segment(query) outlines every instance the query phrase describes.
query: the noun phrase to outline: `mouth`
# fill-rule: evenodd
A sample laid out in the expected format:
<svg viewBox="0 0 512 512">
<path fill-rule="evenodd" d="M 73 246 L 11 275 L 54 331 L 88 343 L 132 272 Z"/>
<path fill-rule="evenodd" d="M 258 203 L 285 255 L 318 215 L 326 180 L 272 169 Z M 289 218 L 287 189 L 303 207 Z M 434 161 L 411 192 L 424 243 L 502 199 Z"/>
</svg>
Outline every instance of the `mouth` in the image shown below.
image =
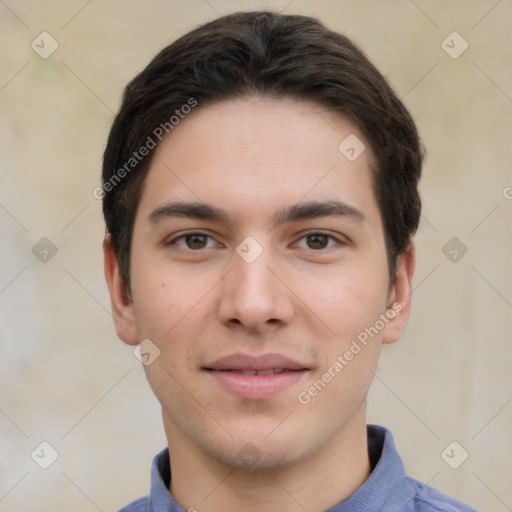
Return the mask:
<svg viewBox="0 0 512 512">
<path fill-rule="evenodd" d="M 241 398 L 251 400 L 259 400 L 264 399 L 283 391 L 303 379 L 310 370 L 306 365 L 277 354 L 266 354 L 262 356 L 254 357 L 241 354 L 235 354 L 217 360 L 202 368 L 206 372 L 226 391 Z"/>
</svg>

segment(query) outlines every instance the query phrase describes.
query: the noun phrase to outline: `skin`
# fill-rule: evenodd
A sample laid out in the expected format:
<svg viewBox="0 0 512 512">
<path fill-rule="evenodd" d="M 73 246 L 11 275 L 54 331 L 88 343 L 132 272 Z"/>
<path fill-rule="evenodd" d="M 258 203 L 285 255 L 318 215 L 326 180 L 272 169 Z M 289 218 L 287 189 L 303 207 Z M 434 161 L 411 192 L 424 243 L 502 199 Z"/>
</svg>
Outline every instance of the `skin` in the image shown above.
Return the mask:
<svg viewBox="0 0 512 512">
<path fill-rule="evenodd" d="M 134 223 L 130 273 L 132 298 L 125 290 L 108 236 L 104 241 L 105 269 L 118 336 L 130 346 L 148 338 L 160 349 L 160 356 L 144 370 L 161 405 L 172 467 L 171 495 L 186 510 L 194 506 L 198 511 L 323 511 L 347 498 L 364 483 L 370 472 L 366 435 L 366 399 L 382 344 L 398 340 L 408 320 L 414 260 L 412 245 L 397 261 L 396 282 L 390 285 L 382 221 L 372 187 L 369 145 L 356 125 L 345 116 L 308 103 L 286 99 L 245 98 L 198 108 L 181 122 L 155 151 Z M 262 400 L 246 400 L 221 387 L 203 367 L 218 358 L 236 353 L 255 355 L 278 352 L 308 367 L 300 381 Z M 319 379 L 365 328 L 370 326 L 394 304 L 400 304 L 402 310 L 305 406 L 296 397 Z M 328 203 L 334 201 L 344 202 L 362 215 L 326 215 L 276 222 L 276 216 L 286 208 L 305 203 Z M 152 213 L 172 202 L 203 203 L 222 210 L 225 218 L 218 220 Z M 366 143 L 366 150 L 352 163 L 337 148 L 350 133 Z M 235 250 L 248 235 L 255 239 L 263 251 L 256 260 L 248 264 Z M 238 451 L 251 442 L 256 460 L 244 459 Z M 208 236 L 186 238 L 191 232 Z"/>
</svg>

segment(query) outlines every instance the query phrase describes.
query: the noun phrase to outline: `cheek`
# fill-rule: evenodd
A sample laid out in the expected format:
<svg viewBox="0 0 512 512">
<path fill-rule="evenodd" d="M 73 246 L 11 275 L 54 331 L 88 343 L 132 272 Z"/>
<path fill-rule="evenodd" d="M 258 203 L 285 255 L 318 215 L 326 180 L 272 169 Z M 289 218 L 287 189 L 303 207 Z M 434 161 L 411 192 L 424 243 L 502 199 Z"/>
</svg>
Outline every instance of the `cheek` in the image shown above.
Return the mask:
<svg viewBox="0 0 512 512">
<path fill-rule="evenodd" d="M 313 302 L 308 304 L 329 327 L 329 336 L 318 338 L 318 347 L 323 354 L 320 371 L 316 377 L 322 379 L 322 374 L 329 382 L 329 391 L 322 393 L 322 400 L 330 404 L 339 402 L 340 398 L 356 407 L 363 399 L 372 379 L 379 357 L 381 342 L 381 330 L 370 329 L 385 310 L 387 291 L 387 280 L 377 271 L 367 268 L 367 272 L 339 272 L 328 281 L 324 287 L 309 287 L 317 291 L 310 296 Z"/>
<path fill-rule="evenodd" d="M 181 375 L 180 379 L 188 378 L 188 373 L 197 367 L 199 350 L 198 346 L 202 340 L 208 342 L 208 333 L 212 333 L 216 316 L 216 290 L 215 285 L 218 280 L 211 276 L 202 275 L 191 276 L 175 268 L 166 269 L 161 265 L 152 269 L 148 266 L 145 272 L 140 271 L 133 283 L 134 308 L 139 339 L 148 338 L 157 345 L 161 353 L 157 366 L 163 365 L 175 376 Z M 155 373 L 152 368 L 147 368 L 150 374 Z"/>
<path fill-rule="evenodd" d="M 158 348 L 160 352 L 158 357 L 151 365 L 145 366 L 146 375 L 154 392 L 162 402 L 182 403 L 182 385 L 191 391 L 195 390 L 193 377 L 197 366 L 197 346 L 200 334 L 207 330 L 205 317 L 211 317 L 212 307 L 205 296 L 205 287 L 179 277 L 179 272 L 174 272 L 171 279 L 165 277 L 162 272 L 148 273 L 146 279 L 140 281 L 139 294 L 134 293 L 134 306 L 140 340 L 148 337 Z"/>
<path fill-rule="evenodd" d="M 316 275 L 307 280 L 303 280 L 300 293 L 307 298 L 306 305 L 320 317 L 330 328 L 331 334 L 343 340 L 356 335 L 363 329 L 374 322 L 384 310 L 386 306 L 387 290 L 387 273 L 383 277 L 381 272 L 369 268 L 359 271 L 352 267 L 336 269 L 321 279 Z"/>
<path fill-rule="evenodd" d="M 201 302 L 201 295 L 204 295 L 205 284 L 196 279 L 188 279 L 179 269 L 171 268 L 167 262 L 152 262 L 148 259 L 134 258 L 132 268 L 132 288 L 135 313 L 139 334 L 143 334 L 149 337 L 164 338 L 168 337 L 172 332 Z"/>
</svg>

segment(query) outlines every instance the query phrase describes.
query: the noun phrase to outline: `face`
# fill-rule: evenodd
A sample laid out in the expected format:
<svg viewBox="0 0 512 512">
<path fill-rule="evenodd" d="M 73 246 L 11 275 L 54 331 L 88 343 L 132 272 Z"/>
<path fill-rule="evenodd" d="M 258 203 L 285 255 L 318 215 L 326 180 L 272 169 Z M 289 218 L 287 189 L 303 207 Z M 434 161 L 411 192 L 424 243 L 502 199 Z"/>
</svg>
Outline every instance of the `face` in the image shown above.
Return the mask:
<svg viewBox="0 0 512 512">
<path fill-rule="evenodd" d="M 356 159 L 349 159 L 337 148 L 349 134 L 366 141 L 359 129 L 344 116 L 301 101 L 246 99 L 220 103 L 198 109 L 182 121 L 155 151 L 134 223 L 131 260 L 131 303 L 123 292 L 115 257 L 106 241 L 106 269 L 119 336 L 130 345 L 146 339 L 158 357 L 144 368 L 152 388 L 161 404 L 167 436 L 184 440 L 197 451 L 232 467 L 253 470 L 269 470 L 306 460 L 365 424 L 366 397 L 382 342 L 397 340 L 407 320 L 413 261 L 412 248 L 398 263 L 396 283 L 390 287 L 382 221 L 372 187 L 369 147 Z"/>
</svg>

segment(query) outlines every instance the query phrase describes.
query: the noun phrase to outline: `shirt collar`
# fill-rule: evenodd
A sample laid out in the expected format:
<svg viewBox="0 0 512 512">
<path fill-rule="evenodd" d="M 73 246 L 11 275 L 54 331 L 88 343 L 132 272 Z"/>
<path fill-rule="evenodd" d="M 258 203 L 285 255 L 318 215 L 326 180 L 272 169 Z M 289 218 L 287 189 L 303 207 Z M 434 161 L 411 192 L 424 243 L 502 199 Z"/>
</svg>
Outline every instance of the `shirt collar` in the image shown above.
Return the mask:
<svg viewBox="0 0 512 512">
<path fill-rule="evenodd" d="M 368 444 L 370 461 L 375 464 L 370 475 L 363 485 L 353 494 L 348 498 L 326 512 L 336 512 L 377 511 L 398 510 L 414 496 L 417 490 L 407 477 L 403 463 L 396 449 L 393 437 L 390 431 L 380 426 L 374 425 L 368 425 Z"/>
<path fill-rule="evenodd" d="M 376 511 L 397 510 L 396 506 L 406 504 L 415 494 L 417 490 L 406 476 L 405 469 L 401 459 L 396 450 L 391 432 L 381 426 L 368 425 L 368 440 L 370 461 L 374 467 L 369 477 L 361 487 L 349 498 L 332 508 L 327 512 L 351 512 L 364 511 L 369 512 Z M 170 471 L 169 450 L 165 449 L 153 459 L 151 474 L 151 487 L 148 512 L 183 512 L 182 508 L 177 505 L 168 490 L 171 476 Z"/>
</svg>

